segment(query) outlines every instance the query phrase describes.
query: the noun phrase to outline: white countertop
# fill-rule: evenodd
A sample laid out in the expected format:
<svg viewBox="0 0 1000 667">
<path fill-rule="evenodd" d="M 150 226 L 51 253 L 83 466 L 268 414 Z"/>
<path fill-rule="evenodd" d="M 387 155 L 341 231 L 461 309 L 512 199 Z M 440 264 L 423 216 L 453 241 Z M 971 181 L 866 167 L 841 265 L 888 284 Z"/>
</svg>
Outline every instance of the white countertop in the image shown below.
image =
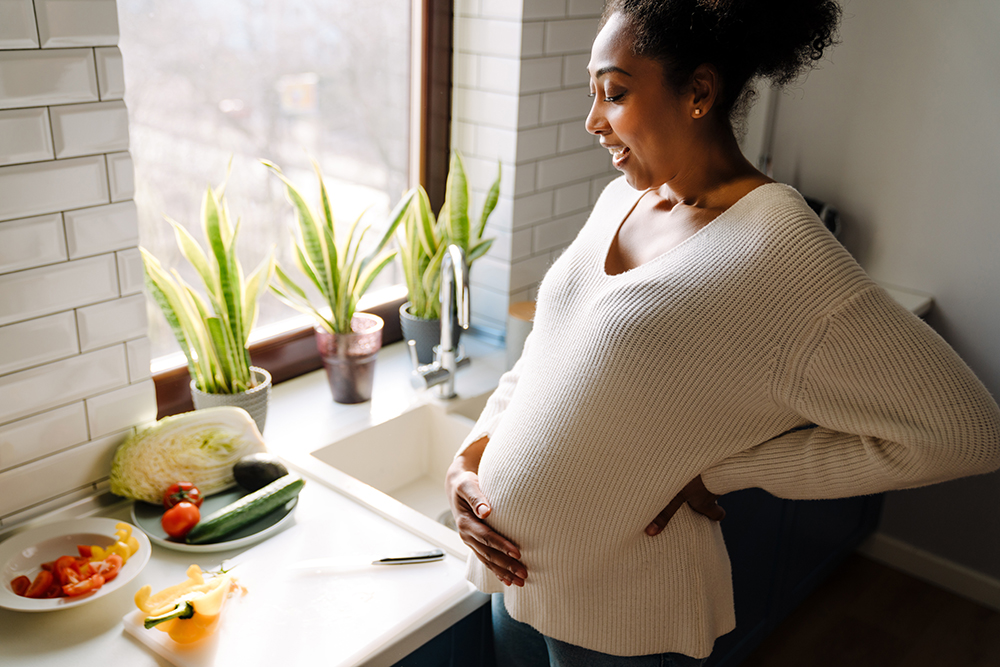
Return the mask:
<svg viewBox="0 0 1000 667">
<path fill-rule="evenodd" d="M 358 432 L 436 399 L 430 391 L 418 392 L 409 385 L 410 363 L 404 345 L 395 343 L 379 352 L 372 401 L 354 406 L 333 403 L 324 371 L 317 371 L 275 386 L 264 436 L 270 450 L 281 456 L 308 479 L 293 526 L 251 549 L 305 543 L 314 551 L 301 551 L 295 558 L 328 556 L 349 561 L 438 546 L 446 551 L 449 580 L 462 581 L 467 550 L 456 533 L 378 491 L 314 459 L 309 453 L 345 436 Z M 148 583 L 156 590 L 183 580 L 187 566 L 194 563 L 211 570 L 228 558 L 238 562 L 243 551 L 196 554 L 173 551 L 154 545 L 152 557 L 143 572 L 127 585 L 85 606 L 34 615 L 0 609 L 0 661 L 4 666 L 127 665 L 131 667 L 165 666 L 170 664 L 123 632 L 122 617 L 135 609 L 132 599 L 138 588 Z M 443 607 L 427 611 L 420 619 L 387 639 L 382 647 L 371 650 L 363 660 L 348 663 L 376 667 L 391 665 L 486 602 L 489 598 L 467 585 L 464 593 L 452 595 Z M 473 363 L 456 375 L 456 391 L 461 395 L 476 395 L 492 390 L 505 367 L 504 349 L 468 336 L 462 340 Z M 129 521 L 129 502 L 114 502 L 107 495 L 76 504 L 44 518 L 48 521 L 78 516 L 105 516 Z M 346 521 L 353 529 L 336 542 L 337 547 L 320 552 L 325 542 L 307 537 L 326 534 Z M 385 626 L 381 618 L 371 618 L 371 624 Z"/>
</svg>

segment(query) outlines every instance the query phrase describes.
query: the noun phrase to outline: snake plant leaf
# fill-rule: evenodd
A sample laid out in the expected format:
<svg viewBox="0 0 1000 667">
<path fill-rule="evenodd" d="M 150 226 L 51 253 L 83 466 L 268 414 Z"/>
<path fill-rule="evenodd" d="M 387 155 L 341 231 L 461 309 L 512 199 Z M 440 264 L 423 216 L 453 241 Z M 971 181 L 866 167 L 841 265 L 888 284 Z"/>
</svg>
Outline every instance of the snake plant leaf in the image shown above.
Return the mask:
<svg viewBox="0 0 1000 667">
<path fill-rule="evenodd" d="M 431 257 L 435 254 L 440 243 L 440 239 L 435 227 L 435 219 L 427 193 L 421 185 L 418 188 L 416 212 L 415 212 L 417 224 L 417 236 L 427 256 Z"/>
<path fill-rule="evenodd" d="M 275 263 L 272 250 L 251 273 L 246 282 L 243 300 L 243 340 L 248 339 L 253 327 L 256 323 L 258 312 L 258 303 L 274 272 Z"/>
<path fill-rule="evenodd" d="M 231 378 L 234 372 L 235 362 L 233 352 L 229 346 L 225 336 L 222 320 L 218 317 L 208 317 L 206 323 L 213 346 L 219 358 L 221 374 L 217 381 L 225 391 L 220 393 L 234 393 L 236 383 L 230 386 L 226 386 L 225 378 Z"/>
<path fill-rule="evenodd" d="M 280 286 L 276 285 L 272 282 L 270 289 L 275 296 L 281 301 L 292 308 L 315 319 L 322 329 L 330 333 L 334 333 L 334 324 L 327 318 L 310 303 L 306 300 L 302 300 L 286 291 Z"/>
<path fill-rule="evenodd" d="M 164 216 L 174 230 L 177 243 L 182 254 L 195 269 L 205 285 L 213 285 L 216 281 L 212 268 L 204 251 L 201 246 L 185 227 L 168 216 Z"/>
<path fill-rule="evenodd" d="M 497 176 L 490 188 L 487 194 L 479 222 L 474 231 L 473 240 L 479 241 L 482 237 L 489 217 L 497 205 L 498 200 L 502 166 L 498 160 L 497 169 Z M 469 252 L 472 253 L 471 247 Z"/>
<path fill-rule="evenodd" d="M 471 248 L 467 257 L 467 263 L 470 264 L 475 260 L 485 255 L 489 250 L 493 243 L 494 239 L 490 238 L 491 239 L 482 240 Z"/>
<path fill-rule="evenodd" d="M 176 281 L 179 288 L 178 293 L 180 305 L 178 309 L 185 321 L 192 323 L 188 326 L 190 343 L 199 371 L 200 381 L 196 384 L 202 391 L 218 393 L 226 383 L 218 369 L 218 356 L 205 326 L 197 326 L 195 322 L 206 322 L 208 318 L 213 316 L 199 295 L 174 272 Z"/>
<path fill-rule="evenodd" d="M 315 172 L 319 183 L 321 204 L 321 210 L 325 224 L 331 233 L 335 238 L 335 226 L 328 194 L 319 164 L 315 160 L 311 160 Z"/>
<path fill-rule="evenodd" d="M 214 258 L 217 272 L 218 282 L 214 290 L 214 297 L 223 305 L 222 312 L 218 312 L 219 318 L 224 318 L 227 326 L 241 330 L 236 293 L 238 286 L 238 279 L 234 274 L 234 255 L 230 252 L 233 236 L 233 231 L 230 226 L 228 218 L 222 212 L 214 191 L 209 187 L 204 194 L 202 207 L 205 231 L 211 253 Z"/>
<path fill-rule="evenodd" d="M 300 245 L 295 244 L 293 257 L 296 265 L 299 269 L 313 284 L 328 301 L 330 296 L 326 293 L 326 286 L 321 280 L 311 262 Z"/>
<path fill-rule="evenodd" d="M 318 277 L 325 283 L 329 283 L 327 271 L 332 271 L 337 269 L 327 264 L 328 256 L 324 235 L 319 232 L 319 226 L 310 208 L 297 188 L 281 171 L 277 166 L 270 162 L 262 160 L 263 164 L 270 169 L 286 186 L 286 194 L 296 213 L 296 218 L 304 247 L 310 259 Z"/>
<path fill-rule="evenodd" d="M 448 216 L 446 220 L 449 239 L 451 243 L 455 243 L 464 250 L 468 251 L 470 224 L 468 215 L 469 193 L 467 180 L 462 160 L 457 151 L 452 151 L 450 168 L 446 183 L 446 198 L 448 202 Z"/>
<path fill-rule="evenodd" d="M 368 265 L 359 275 L 357 280 L 358 286 L 352 293 L 349 311 L 352 315 L 360 298 L 368 288 L 372 282 L 377 276 L 388 264 L 392 262 L 396 255 L 396 250 L 385 252 Z"/>
<path fill-rule="evenodd" d="M 174 291 L 169 278 L 156 258 L 144 248 L 140 246 L 140 251 L 143 263 L 146 288 L 159 306 L 187 361 L 189 368 L 195 369 L 195 362 L 186 333 L 180 322 L 180 318 L 177 312 L 178 306 L 176 298 L 172 299 L 169 293 Z"/>
<path fill-rule="evenodd" d="M 354 240 L 354 236 L 361 218 L 359 215 L 351 224 L 348 230 L 346 239 L 338 249 L 340 253 L 341 262 L 339 268 L 343 278 L 345 273 L 349 275 L 348 254 Z"/>
<path fill-rule="evenodd" d="M 341 284 L 341 275 L 338 266 L 338 259 L 334 233 L 328 228 L 324 226 L 323 229 L 328 256 L 327 264 L 332 267 L 327 274 L 327 282 L 328 290 L 323 293 L 330 306 L 340 298 Z"/>
</svg>

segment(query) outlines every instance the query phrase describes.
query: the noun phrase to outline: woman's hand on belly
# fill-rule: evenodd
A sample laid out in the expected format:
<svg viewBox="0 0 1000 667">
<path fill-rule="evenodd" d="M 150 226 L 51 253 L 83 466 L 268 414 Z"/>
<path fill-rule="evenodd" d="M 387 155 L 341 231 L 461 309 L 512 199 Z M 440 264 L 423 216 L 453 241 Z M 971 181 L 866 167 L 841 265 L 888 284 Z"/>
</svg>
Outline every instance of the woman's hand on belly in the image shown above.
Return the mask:
<svg viewBox="0 0 1000 667">
<path fill-rule="evenodd" d="M 480 488 L 478 474 L 479 462 L 488 441 L 486 436 L 471 445 L 452 462 L 446 477 L 446 487 L 452 511 L 460 537 L 473 551 L 477 558 L 506 585 L 523 586 L 528 571 L 519 560 L 520 552 L 514 544 L 488 526 L 484 521 L 491 511 L 489 503 Z"/>
<path fill-rule="evenodd" d="M 681 490 L 647 527 L 645 531 L 647 535 L 654 536 L 662 532 L 672 517 L 685 502 L 694 510 L 715 521 L 721 521 L 725 516 L 725 510 L 717 504 L 718 496 L 710 492 L 705 486 L 699 474 Z"/>
</svg>

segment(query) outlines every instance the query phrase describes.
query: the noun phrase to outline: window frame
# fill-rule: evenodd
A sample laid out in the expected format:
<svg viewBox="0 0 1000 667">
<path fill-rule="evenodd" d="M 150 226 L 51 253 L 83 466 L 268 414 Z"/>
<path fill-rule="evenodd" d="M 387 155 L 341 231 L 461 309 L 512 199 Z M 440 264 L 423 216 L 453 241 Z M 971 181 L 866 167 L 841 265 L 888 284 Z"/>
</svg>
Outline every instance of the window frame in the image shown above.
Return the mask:
<svg viewBox="0 0 1000 667">
<path fill-rule="evenodd" d="M 450 120 L 452 76 L 453 5 L 451 0 L 412 0 L 413 48 L 411 52 L 414 59 L 411 99 L 416 99 L 411 117 L 411 185 L 422 184 L 427 192 L 432 205 L 436 210 L 443 203 L 450 148 Z M 267 370 L 276 384 L 322 368 L 322 360 L 317 350 L 312 326 L 304 326 L 255 342 L 249 346 L 252 364 Z M 184 364 L 153 374 L 159 419 L 193 409 L 188 368 Z M 366 307 L 364 311 L 379 315 L 385 322 L 382 337 L 384 346 L 402 339 L 398 308 L 407 300 L 404 296 L 389 298 Z"/>
</svg>

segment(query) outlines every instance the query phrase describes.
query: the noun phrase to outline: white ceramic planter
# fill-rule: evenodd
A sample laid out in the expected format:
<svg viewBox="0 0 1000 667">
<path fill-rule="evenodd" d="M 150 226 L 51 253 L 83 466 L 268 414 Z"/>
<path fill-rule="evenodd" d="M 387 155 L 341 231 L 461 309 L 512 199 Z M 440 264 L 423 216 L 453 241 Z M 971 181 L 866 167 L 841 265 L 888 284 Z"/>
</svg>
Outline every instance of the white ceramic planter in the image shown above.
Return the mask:
<svg viewBox="0 0 1000 667">
<path fill-rule="evenodd" d="M 259 431 L 263 433 L 266 420 L 272 385 L 272 379 L 268 371 L 262 368 L 250 366 L 258 385 L 248 391 L 235 394 L 223 394 L 207 393 L 197 389 L 193 380 L 191 382 L 191 393 L 195 409 L 225 406 L 233 406 L 242 408 L 248 412 L 256 424 Z"/>
</svg>

